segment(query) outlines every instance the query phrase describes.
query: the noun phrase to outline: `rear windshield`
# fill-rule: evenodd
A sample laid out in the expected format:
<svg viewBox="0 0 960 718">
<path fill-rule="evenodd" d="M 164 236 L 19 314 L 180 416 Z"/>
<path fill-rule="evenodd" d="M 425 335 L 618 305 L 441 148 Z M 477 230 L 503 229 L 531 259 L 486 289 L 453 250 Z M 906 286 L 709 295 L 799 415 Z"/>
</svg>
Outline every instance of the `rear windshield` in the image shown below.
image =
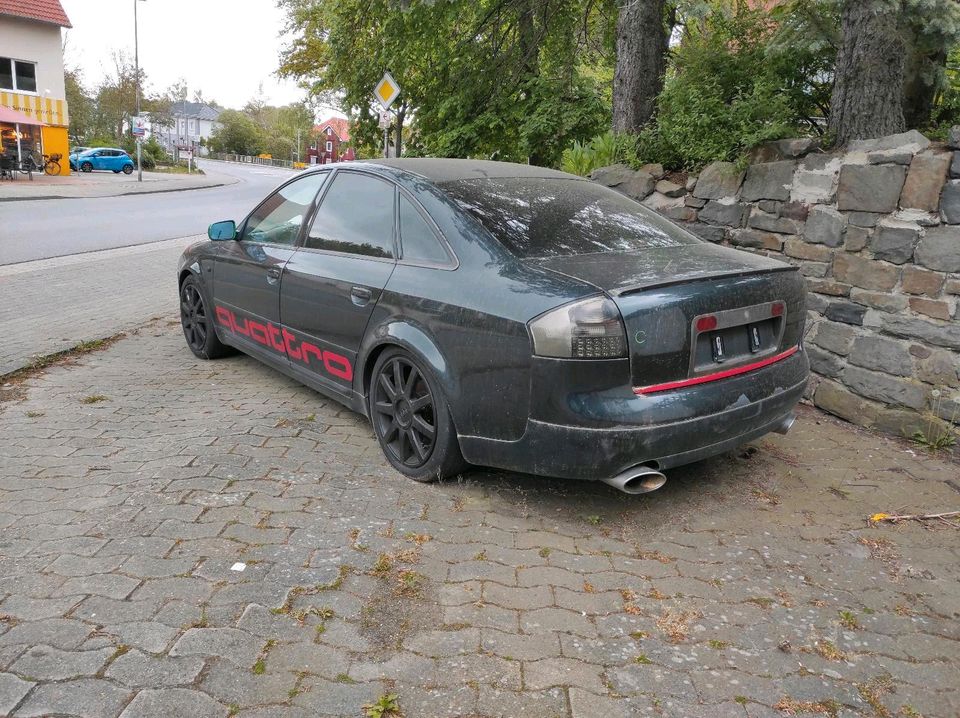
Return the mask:
<svg viewBox="0 0 960 718">
<path fill-rule="evenodd" d="M 522 258 L 564 256 L 606 252 L 627 252 L 700 243 L 696 237 L 663 219 L 637 202 L 613 190 L 589 181 L 539 178 L 491 178 L 462 180 L 441 184 L 442 189 L 462 208 L 474 216 L 513 254 Z"/>
</svg>

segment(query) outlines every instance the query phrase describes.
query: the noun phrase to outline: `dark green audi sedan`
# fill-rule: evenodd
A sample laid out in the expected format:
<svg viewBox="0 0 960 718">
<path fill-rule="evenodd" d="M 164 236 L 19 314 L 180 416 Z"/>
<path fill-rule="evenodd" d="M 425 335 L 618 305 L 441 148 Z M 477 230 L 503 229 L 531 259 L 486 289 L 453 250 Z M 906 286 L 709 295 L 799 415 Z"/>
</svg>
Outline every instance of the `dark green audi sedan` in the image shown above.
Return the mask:
<svg viewBox="0 0 960 718">
<path fill-rule="evenodd" d="M 570 479 L 601 480 L 631 494 L 661 487 L 666 469 L 714 456 L 772 431 L 787 431 L 809 375 L 803 346 L 805 283 L 794 267 L 768 258 L 708 243 L 617 192 L 573 175 L 525 165 L 469 160 L 401 159 L 338 164 L 309 170 L 284 183 L 241 220 L 213 223 L 209 238 L 186 249 L 177 268 L 182 324 L 189 349 L 199 357 L 210 360 L 236 348 L 368 417 L 388 461 L 399 472 L 420 482 L 455 475 L 470 464 Z"/>
</svg>

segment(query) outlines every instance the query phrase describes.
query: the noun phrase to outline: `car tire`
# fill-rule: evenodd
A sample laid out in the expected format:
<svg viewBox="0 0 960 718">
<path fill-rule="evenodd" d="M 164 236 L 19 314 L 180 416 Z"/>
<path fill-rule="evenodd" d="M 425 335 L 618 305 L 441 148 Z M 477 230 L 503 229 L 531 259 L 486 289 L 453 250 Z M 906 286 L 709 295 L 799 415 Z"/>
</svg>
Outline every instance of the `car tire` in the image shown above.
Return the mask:
<svg viewBox="0 0 960 718">
<path fill-rule="evenodd" d="M 222 343 L 218 338 L 211 313 L 199 281 L 193 276 L 189 276 L 183 282 L 180 289 L 181 324 L 188 347 L 197 357 L 206 360 L 216 359 L 233 353 L 232 348 Z"/>
<path fill-rule="evenodd" d="M 92 163 L 88 162 L 83 162 L 80 166 L 81 171 L 87 173 L 91 172 L 93 169 Z"/>
<path fill-rule="evenodd" d="M 128 175 L 132 174 L 134 168 L 130 165 L 125 165 L 122 170 L 124 174 Z"/>
<path fill-rule="evenodd" d="M 377 440 L 387 460 L 401 474 L 419 482 L 430 482 L 455 476 L 463 471 L 466 466 L 462 456 L 457 435 L 447 402 L 436 379 L 424 363 L 399 347 L 384 350 L 376 361 L 368 390 L 368 410 Z M 434 432 L 431 438 L 429 428 Z"/>
</svg>

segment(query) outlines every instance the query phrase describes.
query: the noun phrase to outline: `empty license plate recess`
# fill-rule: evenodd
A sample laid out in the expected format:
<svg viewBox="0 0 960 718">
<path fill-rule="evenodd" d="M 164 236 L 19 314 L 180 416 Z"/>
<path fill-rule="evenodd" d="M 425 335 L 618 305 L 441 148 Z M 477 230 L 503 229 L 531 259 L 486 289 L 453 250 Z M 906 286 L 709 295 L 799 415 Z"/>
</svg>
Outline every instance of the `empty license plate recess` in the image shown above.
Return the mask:
<svg viewBox="0 0 960 718">
<path fill-rule="evenodd" d="M 741 308 L 700 315 L 694 318 L 692 324 L 690 376 L 714 372 L 721 368 L 731 368 L 761 359 L 777 352 L 785 325 L 785 304 L 782 300 Z"/>
</svg>

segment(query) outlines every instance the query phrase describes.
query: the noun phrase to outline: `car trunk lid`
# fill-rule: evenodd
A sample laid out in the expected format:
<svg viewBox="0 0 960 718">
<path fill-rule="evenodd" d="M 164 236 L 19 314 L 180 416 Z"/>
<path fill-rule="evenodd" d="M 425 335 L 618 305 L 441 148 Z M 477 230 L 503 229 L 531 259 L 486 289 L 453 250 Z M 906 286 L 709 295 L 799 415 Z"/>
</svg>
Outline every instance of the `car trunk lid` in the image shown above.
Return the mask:
<svg viewBox="0 0 960 718">
<path fill-rule="evenodd" d="M 630 355 L 632 385 L 643 393 L 676 388 L 757 368 L 794 350 L 803 335 L 805 285 L 802 278 L 793 266 L 762 256 L 705 244 L 655 248 L 640 252 L 551 257 L 531 261 L 559 273 L 592 284 L 613 298 L 624 320 Z"/>
</svg>

